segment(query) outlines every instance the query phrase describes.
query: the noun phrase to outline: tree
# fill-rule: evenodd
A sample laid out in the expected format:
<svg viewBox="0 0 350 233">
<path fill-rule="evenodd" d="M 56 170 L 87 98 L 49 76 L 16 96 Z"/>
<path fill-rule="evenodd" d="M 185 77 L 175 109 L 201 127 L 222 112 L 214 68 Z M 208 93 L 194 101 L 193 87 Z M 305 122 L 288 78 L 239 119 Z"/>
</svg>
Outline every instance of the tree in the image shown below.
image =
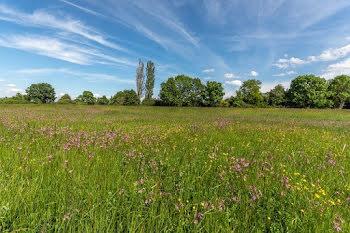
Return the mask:
<svg viewBox="0 0 350 233">
<path fill-rule="evenodd" d="M 299 76 L 292 80 L 291 84 L 286 96 L 287 98 L 288 105 L 292 107 L 303 108 L 324 108 L 332 106 L 332 101 L 327 98 L 331 95 L 328 91 L 328 84 L 324 78 L 317 77 L 313 75 L 305 75 L 303 76 Z"/>
<path fill-rule="evenodd" d="M 344 75 L 340 75 L 329 81 L 329 88 L 331 99 L 332 99 L 334 103 L 334 107 L 341 109 L 343 108 L 346 102 L 350 100 L 350 76 Z"/>
<path fill-rule="evenodd" d="M 155 67 L 153 62 L 152 61 L 148 61 L 147 63 L 146 72 L 146 77 L 147 77 L 145 85 L 145 92 L 146 90 L 145 96 L 145 100 L 147 101 L 151 101 L 153 96 L 153 92 L 155 80 Z"/>
<path fill-rule="evenodd" d="M 136 82 L 137 88 L 137 95 L 140 103 L 142 97 L 144 86 L 144 63 L 139 58 L 139 64 L 137 68 Z"/>
<path fill-rule="evenodd" d="M 247 104 L 251 105 L 260 106 L 263 102 L 264 99 L 262 94 L 260 91 L 261 85 L 261 81 L 253 79 L 251 79 L 246 81 L 245 81 L 237 92 L 237 95 L 236 100 L 238 101 L 242 101 Z"/>
<path fill-rule="evenodd" d="M 135 91 L 133 90 L 123 90 L 125 91 L 120 91 L 118 92 L 111 98 L 110 103 L 112 105 L 135 105 L 139 104 L 139 100 L 137 95 Z"/>
<path fill-rule="evenodd" d="M 200 78 L 191 78 L 187 76 L 183 75 L 179 75 L 174 78 L 172 77 L 167 80 L 167 81 L 162 83 L 160 93 L 159 95 L 163 105 L 172 106 L 201 106 L 203 102 L 203 93 L 205 90 L 205 86 L 201 82 Z"/>
<path fill-rule="evenodd" d="M 57 103 L 62 104 L 67 104 L 72 103 L 72 99 L 71 98 L 68 94 L 64 94 L 58 101 Z"/>
<path fill-rule="evenodd" d="M 286 94 L 285 88 L 280 84 L 279 84 L 276 86 L 271 90 L 267 93 L 267 103 L 268 105 L 276 107 L 277 106 L 282 106 L 285 104 L 286 100 L 285 98 Z"/>
<path fill-rule="evenodd" d="M 44 104 L 54 102 L 56 98 L 55 95 L 55 91 L 53 87 L 50 84 L 46 83 L 41 83 L 37 84 L 33 84 L 29 87 L 26 90 L 27 96 L 30 101 L 37 103 L 42 103 Z"/>
<path fill-rule="evenodd" d="M 224 88 L 223 88 L 221 83 L 214 81 L 208 81 L 206 85 L 203 97 L 203 105 L 205 106 L 216 107 L 221 105 L 221 101 L 223 100 L 223 96 L 226 94 L 223 92 Z"/>
<path fill-rule="evenodd" d="M 97 99 L 97 104 L 100 105 L 108 105 L 109 103 L 109 101 L 105 95 Z"/>
<path fill-rule="evenodd" d="M 76 102 L 89 105 L 94 105 L 96 102 L 96 100 L 92 92 L 88 91 L 84 91 L 82 95 L 78 96 L 78 99 L 77 97 Z"/>
</svg>

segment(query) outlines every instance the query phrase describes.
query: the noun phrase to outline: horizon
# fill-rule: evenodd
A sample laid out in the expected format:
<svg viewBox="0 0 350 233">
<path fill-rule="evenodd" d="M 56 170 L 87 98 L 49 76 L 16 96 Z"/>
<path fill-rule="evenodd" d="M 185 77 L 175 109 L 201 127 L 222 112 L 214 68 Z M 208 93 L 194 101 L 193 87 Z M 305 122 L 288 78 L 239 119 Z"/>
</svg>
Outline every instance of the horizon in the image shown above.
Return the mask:
<svg viewBox="0 0 350 233">
<path fill-rule="evenodd" d="M 122 1 L 118 3 L 108 0 L 53 1 L 49 0 L 44 2 L 36 0 L 22 3 L 5 0 L 0 2 L 0 58 L 2 62 L 0 69 L 0 97 L 10 97 L 18 92 L 23 93 L 30 84 L 43 82 L 50 83 L 55 89 L 58 97 L 66 93 L 75 98 L 85 90 L 89 90 L 97 96 L 112 96 L 119 91 L 135 88 L 137 62 L 140 57 L 145 62 L 152 60 L 156 67 L 155 98 L 158 94 L 160 83 L 171 77 L 181 74 L 200 78 L 204 84 L 207 81 L 217 81 L 224 84 L 225 97 L 232 96 L 243 82 L 252 78 L 262 80 L 262 92 L 266 92 L 278 84 L 288 88 L 290 81 L 299 75 L 312 74 L 328 79 L 343 74 L 350 75 L 350 32 L 349 17 L 350 2 L 345 0 L 335 2 L 330 0 L 311 0 L 306 3 L 300 0 L 255 1 L 248 3 L 239 0 L 225 1 L 205 0 L 201 1 L 185 0 L 174 2 L 157 0 L 143 1 Z"/>
</svg>

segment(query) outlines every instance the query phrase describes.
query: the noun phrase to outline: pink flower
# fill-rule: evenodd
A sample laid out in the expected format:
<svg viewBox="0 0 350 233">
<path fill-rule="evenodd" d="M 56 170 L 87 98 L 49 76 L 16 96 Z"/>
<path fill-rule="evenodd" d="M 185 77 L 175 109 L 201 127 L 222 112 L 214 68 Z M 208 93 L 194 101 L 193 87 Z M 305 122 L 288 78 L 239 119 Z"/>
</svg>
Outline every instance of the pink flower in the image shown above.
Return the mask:
<svg viewBox="0 0 350 233">
<path fill-rule="evenodd" d="M 338 222 L 333 222 L 334 228 L 334 230 L 338 232 L 342 231 L 342 227 L 341 229 Z"/>
<path fill-rule="evenodd" d="M 199 222 L 197 218 L 195 221 L 194 219 L 194 224 L 197 225 L 198 225 Z"/>
<path fill-rule="evenodd" d="M 64 215 L 63 220 L 64 221 L 65 221 L 71 218 L 69 217 L 71 216 L 65 215 Z"/>
<path fill-rule="evenodd" d="M 123 194 L 125 190 L 123 189 L 121 189 L 119 193 L 119 195 L 122 195 Z"/>
</svg>

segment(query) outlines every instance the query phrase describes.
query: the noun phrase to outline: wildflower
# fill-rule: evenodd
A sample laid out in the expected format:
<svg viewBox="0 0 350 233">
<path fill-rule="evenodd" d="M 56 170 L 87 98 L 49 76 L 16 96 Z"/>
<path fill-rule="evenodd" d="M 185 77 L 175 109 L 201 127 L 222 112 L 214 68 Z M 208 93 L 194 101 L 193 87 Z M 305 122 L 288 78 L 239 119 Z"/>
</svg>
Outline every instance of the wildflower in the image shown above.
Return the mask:
<svg viewBox="0 0 350 233">
<path fill-rule="evenodd" d="M 198 225 L 199 222 L 197 218 L 195 221 L 194 219 L 194 224 L 197 225 Z"/>
<path fill-rule="evenodd" d="M 64 221 L 65 221 L 71 218 L 70 217 L 69 215 L 64 215 L 63 220 Z"/>
<path fill-rule="evenodd" d="M 320 198 L 320 195 L 316 193 L 315 196 L 316 198 Z"/>
<path fill-rule="evenodd" d="M 203 206 L 204 208 L 205 204 L 204 201 L 203 203 L 202 201 L 201 206 Z"/>
<path fill-rule="evenodd" d="M 270 222 L 271 221 L 271 217 L 268 216 L 267 218 Z"/>
<path fill-rule="evenodd" d="M 125 190 L 123 189 L 122 188 L 119 192 L 119 195 L 122 195 L 123 194 Z"/>
<path fill-rule="evenodd" d="M 303 209 L 299 210 L 303 213 L 306 211 Z"/>
<path fill-rule="evenodd" d="M 341 229 L 340 226 L 338 222 L 333 222 L 334 229 L 337 233 L 338 232 L 342 231 L 342 227 Z"/>
</svg>

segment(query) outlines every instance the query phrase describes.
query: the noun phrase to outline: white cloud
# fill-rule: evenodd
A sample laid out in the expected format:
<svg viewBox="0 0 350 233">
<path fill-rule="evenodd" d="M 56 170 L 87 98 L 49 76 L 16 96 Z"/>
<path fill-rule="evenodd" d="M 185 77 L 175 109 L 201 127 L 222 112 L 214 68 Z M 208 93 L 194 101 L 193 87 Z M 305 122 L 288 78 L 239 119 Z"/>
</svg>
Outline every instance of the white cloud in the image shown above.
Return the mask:
<svg viewBox="0 0 350 233">
<path fill-rule="evenodd" d="M 97 98 L 99 98 L 103 96 L 97 93 L 94 93 L 94 97 Z"/>
<path fill-rule="evenodd" d="M 55 38 L 38 36 L 36 35 L 6 35 L 4 36 L 0 36 L 0 46 L 18 49 L 28 52 L 34 53 L 40 55 L 62 60 L 73 63 L 78 64 L 85 65 L 89 65 L 95 63 L 102 63 L 106 61 L 132 66 L 136 66 L 136 64 L 125 59 L 121 58 L 116 58 L 100 53 L 98 50 L 86 48 L 85 47 L 67 43 Z"/>
<path fill-rule="evenodd" d="M 275 74 L 272 76 L 277 77 L 281 77 L 286 76 L 286 73 L 281 73 L 279 74 Z"/>
<path fill-rule="evenodd" d="M 0 82 L 4 82 L 5 80 L 4 79 L 0 79 Z"/>
<path fill-rule="evenodd" d="M 239 77 L 232 73 L 227 73 L 223 76 L 226 78 L 230 78 L 228 79 L 235 78 L 239 78 Z"/>
<path fill-rule="evenodd" d="M 255 71 L 251 71 L 250 74 L 251 76 L 256 77 L 260 74 L 259 73 Z"/>
<path fill-rule="evenodd" d="M 336 49 L 331 48 L 324 51 L 318 56 L 309 56 L 308 60 L 312 62 L 323 61 L 331 61 L 336 60 L 343 57 L 347 56 L 350 52 L 350 44 L 340 48 L 334 48 Z"/>
<path fill-rule="evenodd" d="M 87 26 L 79 20 L 74 20 L 68 17 L 57 17 L 42 10 L 35 11 L 31 14 L 29 14 L 12 9 L 4 5 L 0 5 L 0 20 L 12 22 L 18 24 L 35 27 L 43 27 L 60 30 L 66 32 L 78 35 L 90 40 L 98 43 L 107 47 L 123 51 L 127 51 L 125 49 L 115 44 L 108 41 L 99 33 L 94 29 Z"/>
<path fill-rule="evenodd" d="M 287 75 L 292 75 L 297 73 L 294 71 L 289 71 L 284 73 L 275 74 L 272 76 L 279 77 L 283 77 Z"/>
<path fill-rule="evenodd" d="M 16 85 L 11 83 L 6 85 L 9 87 L 16 87 Z"/>
<path fill-rule="evenodd" d="M 19 70 L 15 72 L 24 74 L 33 75 L 45 75 L 49 74 L 60 73 L 74 76 L 81 77 L 91 82 L 95 82 L 99 81 L 104 80 L 120 83 L 134 84 L 136 80 L 132 79 L 124 79 L 111 75 L 104 74 L 98 73 L 89 73 L 85 72 L 75 71 L 68 69 L 63 68 L 61 69 L 55 69 L 46 68 L 42 69 L 29 69 Z"/>
<path fill-rule="evenodd" d="M 328 79 L 326 80 L 331 79 L 339 75 L 345 74 L 343 75 L 350 75 L 350 58 L 347 59 L 341 62 L 329 65 L 326 69 L 324 74 L 323 74 L 320 76 Z"/>
<path fill-rule="evenodd" d="M 206 69 L 201 72 L 208 73 L 213 72 L 216 70 L 212 68 L 210 69 Z"/>
<path fill-rule="evenodd" d="M 305 60 L 293 57 L 289 59 L 285 58 L 283 58 L 279 59 L 277 63 L 273 65 L 281 69 L 285 69 L 289 67 L 294 67 L 298 65 L 302 65 L 311 63 L 315 62 L 326 61 L 332 61 L 337 60 L 346 56 L 350 53 L 350 44 L 347 45 L 339 48 L 331 48 L 323 51 L 320 55 L 316 56 L 310 56 Z"/>
<path fill-rule="evenodd" d="M 240 80 L 232 80 L 230 81 L 226 81 L 225 83 L 229 85 L 237 86 L 241 86 L 242 85 L 242 81 Z"/>
<path fill-rule="evenodd" d="M 72 6 L 77 8 L 87 13 L 98 16 L 103 16 L 103 15 L 94 11 L 81 6 L 73 3 L 66 0 L 60 0 L 60 1 Z"/>
</svg>

